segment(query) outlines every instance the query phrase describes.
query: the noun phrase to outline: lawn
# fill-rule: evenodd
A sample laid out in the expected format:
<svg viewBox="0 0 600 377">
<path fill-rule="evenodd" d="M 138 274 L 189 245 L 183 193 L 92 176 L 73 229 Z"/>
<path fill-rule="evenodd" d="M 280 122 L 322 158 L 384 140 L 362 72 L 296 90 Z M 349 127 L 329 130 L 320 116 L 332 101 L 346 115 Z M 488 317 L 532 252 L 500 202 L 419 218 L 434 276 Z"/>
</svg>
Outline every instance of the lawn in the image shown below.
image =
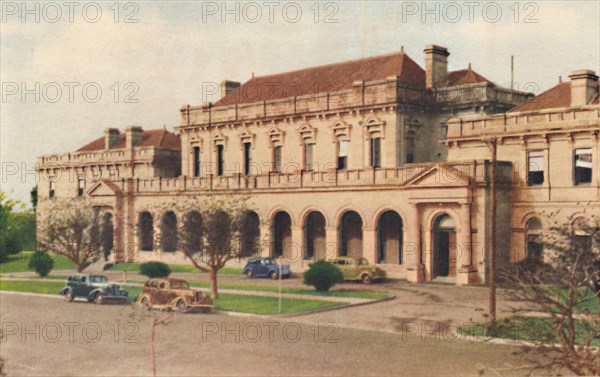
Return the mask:
<svg viewBox="0 0 600 377">
<path fill-rule="evenodd" d="M 33 252 L 20 252 L 20 253 L 8 256 L 8 260 L 5 262 L 0 264 L 0 273 L 9 273 L 29 271 L 28 263 L 29 259 Z M 62 256 L 52 256 L 54 261 L 54 265 L 53 270 L 75 270 L 75 265 L 66 258 Z"/>
<path fill-rule="evenodd" d="M 516 341 L 532 341 L 548 343 L 558 343 L 558 339 L 551 318 L 545 317 L 532 317 L 516 316 L 497 321 L 495 330 L 489 323 L 476 324 L 458 329 L 459 334 L 470 336 L 479 336 L 489 338 L 499 338 L 508 339 Z M 576 322 L 576 330 L 578 335 L 576 338 L 576 343 L 581 344 L 584 340 L 586 334 L 590 334 L 591 327 L 600 325 L 597 319 L 594 321 L 588 321 L 580 320 Z M 592 341 L 592 346 L 600 346 L 600 339 L 596 339 Z"/>
<path fill-rule="evenodd" d="M 120 263 L 113 265 L 110 269 L 110 271 L 122 271 L 139 272 L 140 268 L 140 263 Z M 187 265 L 181 264 L 170 264 L 168 265 L 172 272 L 183 273 L 203 273 L 198 270 L 191 264 Z M 220 274 L 241 274 L 242 270 L 243 269 L 226 267 L 219 271 Z"/>
<path fill-rule="evenodd" d="M 213 309 L 218 310 L 258 314 L 279 314 L 278 309 L 278 297 L 269 297 L 233 294 L 220 294 L 220 298 L 215 301 Z M 65 286 L 64 282 L 43 281 L 43 282 L 33 280 L 29 281 L 20 281 L 0 280 L 0 290 L 11 291 L 37 293 L 55 295 Z M 282 298 L 282 310 L 281 314 L 299 313 L 307 311 L 345 305 L 345 303 L 316 300 Z M 128 287 L 122 287 L 129 292 L 129 302 L 135 302 L 138 296 L 141 291 L 141 287 Z"/>
</svg>

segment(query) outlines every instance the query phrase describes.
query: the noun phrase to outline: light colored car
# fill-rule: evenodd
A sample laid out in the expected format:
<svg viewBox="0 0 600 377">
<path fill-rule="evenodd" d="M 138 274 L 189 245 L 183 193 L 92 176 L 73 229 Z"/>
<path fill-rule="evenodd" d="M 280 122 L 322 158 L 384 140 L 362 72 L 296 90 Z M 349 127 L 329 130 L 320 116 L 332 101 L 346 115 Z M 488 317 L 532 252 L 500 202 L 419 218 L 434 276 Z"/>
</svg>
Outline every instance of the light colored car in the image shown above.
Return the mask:
<svg viewBox="0 0 600 377">
<path fill-rule="evenodd" d="M 142 291 L 139 296 L 137 302 L 147 309 L 157 308 L 168 309 L 176 309 L 182 312 L 201 312 L 206 313 L 210 312 L 213 305 L 212 299 L 199 290 L 192 289 L 185 280 L 168 278 L 170 279 L 161 278 L 163 279 L 151 279 L 145 282 Z"/>
<path fill-rule="evenodd" d="M 345 280 L 350 280 L 361 281 L 366 284 L 369 284 L 376 280 L 380 281 L 384 281 L 387 276 L 386 272 L 382 269 L 369 263 L 365 258 L 343 257 L 337 257 L 326 261 L 336 266 L 342 273 Z"/>
</svg>

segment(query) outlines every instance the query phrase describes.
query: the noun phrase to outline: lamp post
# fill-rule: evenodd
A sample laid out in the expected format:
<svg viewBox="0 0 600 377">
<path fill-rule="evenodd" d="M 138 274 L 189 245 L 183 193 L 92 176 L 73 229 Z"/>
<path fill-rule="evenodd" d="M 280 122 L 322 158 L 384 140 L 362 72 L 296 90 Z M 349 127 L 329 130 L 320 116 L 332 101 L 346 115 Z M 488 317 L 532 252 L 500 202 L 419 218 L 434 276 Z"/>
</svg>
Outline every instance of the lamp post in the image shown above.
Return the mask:
<svg viewBox="0 0 600 377">
<path fill-rule="evenodd" d="M 496 219 L 496 171 L 497 149 L 497 138 L 489 138 L 486 142 L 491 149 L 490 170 L 489 168 L 490 196 L 491 197 L 490 204 L 489 235 L 488 252 L 489 282 L 489 319 L 492 324 L 496 324 L 496 272 L 495 257 Z"/>
</svg>

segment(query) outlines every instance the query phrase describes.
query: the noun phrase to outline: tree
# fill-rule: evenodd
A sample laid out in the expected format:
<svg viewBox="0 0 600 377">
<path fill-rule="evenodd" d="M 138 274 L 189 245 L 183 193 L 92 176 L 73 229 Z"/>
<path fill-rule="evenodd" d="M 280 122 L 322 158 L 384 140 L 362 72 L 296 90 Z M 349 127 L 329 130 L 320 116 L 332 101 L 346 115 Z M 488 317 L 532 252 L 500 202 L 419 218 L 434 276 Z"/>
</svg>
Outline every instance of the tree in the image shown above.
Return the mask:
<svg viewBox="0 0 600 377">
<path fill-rule="evenodd" d="M 598 217 L 586 215 L 573 222 L 561 223 L 556 220 L 543 232 L 539 242 L 543 246 L 545 263 L 541 261 L 535 265 L 525 262 L 504 273 L 504 277 L 513 284 L 512 296 L 515 300 L 531 302 L 537 310 L 542 312 L 551 319 L 554 335 L 541 340 L 541 344 L 524 348 L 526 353 L 543 354 L 545 362 L 536 362 L 534 369 L 543 369 L 556 372 L 566 368 L 578 375 L 600 375 L 600 354 L 592 343 L 600 337 L 600 317 L 588 313 L 591 304 L 600 306 L 600 298 L 597 288 L 600 263 L 600 223 Z M 548 219 L 558 219 L 558 213 L 547 215 Z"/>
<path fill-rule="evenodd" d="M 79 273 L 88 265 L 99 260 L 101 256 L 101 246 L 100 223 L 97 211 L 88 205 L 83 198 L 65 200 L 57 199 L 49 202 L 46 209 L 47 217 L 41 221 L 39 243 L 43 249 L 65 257 L 75 265 Z"/>
<path fill-rule="evenodd" d="M 38 185 L 34 186 L 30 192 L 30 198 L 34 211 L 36 210 L 38 201 Z"/>
<path fill-rule="evenodd" d="M 16 253 L 22 250 L 22 245 L 28 242 L 27 237 L 32 237 L 31 224 L 36 222 L 31 210 L 26 210 L 25 205 L 19 201 L 15 201 L 7 198 L 4 192 L 0 192 L 0 263 L 6 261 L 7 255 Z M 15 212 L 15 207 L 21 209 L 23 212 Z M 32 238 L 35 239 L 35 234 Z"/>
<path fill-rule="evenodd" d="M 343 281 L 343 276 L 341 271 L 337 267 L 330 263 L 323 261 L 318 261 L 309 265 L 309 269 L 304 273 L 304 284 L 311 285 L 318 291 L 323 292 L 327 291 L 336 284 Z"/>
<path fill-rule="evenodd" d="M 250 246 L 244 246 L 255 234 L 249 225 L 252 222 L 245 222 L 246 216 L 251 210 L 248 206 L 248 197 L 240 195 L 221 195 L 217 196 L 190 197 L 180 201 L 163 204 L 159 210 L 175 209 L 180 213 L 185 214 L 183 221 L 178 221 L 177 240 L 177 249 L 181 250 L 194 266 L 198 270 L 209 274 L 211 285 L 211 298 L 218 299 L 218 271 L 223 268 L 228 261 L 246 256 L 256 251 L 257 242 Z"/>
<path fill-rule="evenodd" d="M 30 258 L 28 264 L 29 269 L 33 270 L 41 277 L 46 277 L 53 268 L 54 264 L 54 261 L 51 256 L 47 253 L 38 251 L 33 254 Z"/>
</svg>

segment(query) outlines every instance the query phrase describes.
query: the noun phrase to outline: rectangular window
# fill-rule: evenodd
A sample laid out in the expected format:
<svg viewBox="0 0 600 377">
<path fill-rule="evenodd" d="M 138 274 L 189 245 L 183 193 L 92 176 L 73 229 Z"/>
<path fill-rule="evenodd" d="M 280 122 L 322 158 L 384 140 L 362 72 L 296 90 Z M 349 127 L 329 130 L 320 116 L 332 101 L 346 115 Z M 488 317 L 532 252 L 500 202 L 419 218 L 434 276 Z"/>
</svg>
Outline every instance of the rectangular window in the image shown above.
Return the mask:
<svg viewBox="0 0 600 377">
<path fill-rule="evenodd" d="M 217 175 L 221 177 L 224 173 L 224 146 L 222 145 L 217 145 Z"/>
<path fill-rule="evenodd" d="M 54 198 L 55 196 L 55 185 L 54 181 L 50 181 L 49 184 L 49 198 Z"/>
<path fill-rule="evenodd" d="M 306 171 L 312 171 L 313 169 L 313 154 L 314 144 L 305 144 L 304 147 L 304 167 Z"/>
<path fill-rule="evenodd" d="M 413 163 L 414 161 L 414 155 L 412 154 L 407 154 L 406 159 L 406 163 Z"/>
<path fill-rule="evenodd" d="M 574 162 L 574 183 L 575 185 L 591 183 L 592 181 L 592 149 L 590 148 L 575 149 Z"/>
<path fill-rule="evenodd" d="M 370 163 L 371 167 L 375 168 L 379 168 L 381 165 L 381 138 L 371 138 L 370 143 Z"/>
<path fill-rule="evenodd" d="M 277 172 L 281 172 L 282 164 L 282 146 L 275 146 L 274 148 L 273 161 L 273 171 Z"/>
<path fill-rule="evenodd" d="M 200 176 L 200 154 L 201 152 L 200 147 L 196 146 L 194 147 L 193 148 L 193 176 L 196 177 Z"/>
<path fill-rule="evenodd" d="M 536 185 L 543 184 L 544 180 L 544 151 L 530 151 L 528 154 L 528 174 L 527 181 L 529 185 Z"/>
<path fill-rule="evenodd" d="M 247 142 L 248 143 L 244 143 L 244 174 L 246 175 L 250 175 L 251 157 L 251 143 Z"/>
<path fill-rule="evenodd" d="M 348 151 L 348 141 L 346 140 L 340 140 L 338 143 L 338 162 L 337 167 L 339 170 L 343 170 L 347 169 Z"/>
<path fill-rule="evenodd" d="M 85 179 L 82 177 L 78 177 L 78 196 L 82 196 L 84 194 L 85 186 Z"/>
</svg>

